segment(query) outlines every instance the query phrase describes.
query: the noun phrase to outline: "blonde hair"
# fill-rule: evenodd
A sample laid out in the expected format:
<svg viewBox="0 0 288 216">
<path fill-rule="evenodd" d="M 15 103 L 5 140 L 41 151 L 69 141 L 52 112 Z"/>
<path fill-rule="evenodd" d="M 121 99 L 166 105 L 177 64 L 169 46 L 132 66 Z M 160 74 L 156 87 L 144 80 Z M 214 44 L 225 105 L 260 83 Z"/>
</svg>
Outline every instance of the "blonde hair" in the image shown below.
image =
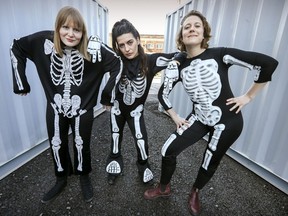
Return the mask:
<svg viewBox="0 0 288 216">
<path fill-rule="evenodd" d="M 191 16 L 197 16 L 202 20 L 204 31 L 204 38 L 201 44 L 201 48 L 205 48 L 205 49 L 209 47 L 209 45 L 208 43 L 211 37 L 212 37 L 211 32 L 211 28 L 208 22 L 204 16 L 198 11 L 194 10 L 191 10 L 189 13 L 184 16 L 180 24 L 180 28 L 177 34 L 176 39 L 177 48 L 181 51 L 187 51 L 185 46 L 183 42 L 182 32 L 183 30 L 183 24 L 186 19 Z"/>
<path fill-rule="evenodd" d="M 75 27 L 82 31 L 82 37 L 79 44 L 75 47 L 84 57 L 86 59 L 89 61 L 91 60 L 89 53 L 87 52 L 87 48 L 88 40 L 87 31 L 84 20 L 82 16 L 78 10 L 72 7 L 68 6 L 61 8 L 57 15 L 55 23 L 54 40 L 54 44 L 56 52 L 62 57 L 63 55 L 63 48 L 64 44 L 62 42 L 60 38 L 60 32 L 59 34 L 60 28 L 67 22 L 65 21 L 72 22 L 75 26 Z"/>
</svg>

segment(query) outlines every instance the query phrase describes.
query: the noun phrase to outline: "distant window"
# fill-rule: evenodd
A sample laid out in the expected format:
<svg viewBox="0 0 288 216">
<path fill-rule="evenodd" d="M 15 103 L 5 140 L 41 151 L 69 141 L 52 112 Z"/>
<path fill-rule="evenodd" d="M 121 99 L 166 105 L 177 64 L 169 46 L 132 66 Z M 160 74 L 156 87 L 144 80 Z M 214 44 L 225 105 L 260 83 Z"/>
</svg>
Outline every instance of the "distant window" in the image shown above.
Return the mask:
<svg viewBox="0 0 288 216">
<path fill-rule="evenodd" d="M 163 49 L 163 44 L 161 43 L 162 44 L 158 43 L 156 45 L 156 49 Z"/>
<path fill-rule="evenodd" d="M 146 45 L 147 50 L 148 49 L 154 49 L 154 44 L 148 43 Z"/>
</svg>

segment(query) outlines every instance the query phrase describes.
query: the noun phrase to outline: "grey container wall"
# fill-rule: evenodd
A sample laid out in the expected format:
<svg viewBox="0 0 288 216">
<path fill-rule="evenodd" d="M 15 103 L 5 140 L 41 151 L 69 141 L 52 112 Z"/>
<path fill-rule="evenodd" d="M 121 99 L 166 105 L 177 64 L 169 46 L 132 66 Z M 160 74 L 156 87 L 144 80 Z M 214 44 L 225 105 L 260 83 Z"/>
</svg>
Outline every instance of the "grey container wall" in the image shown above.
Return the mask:
<svg viewBox="0 0 288 216">
<path fill-rule="evenodd" d="M 288 159 L 287 155 L 288 149 L 288 117 L 287 113 L 288 105 L 287 95 L 288 87 L 288 75 L 287 71 L 288 57 L 288 24 L 287 20 L 288 16 L 288 0 L 282 0 L 194 0 L 186 3 L 175 11 L 167 15 L 166 19 L 165 42 L 165 52 L 171 52 L 176 50 L 175 40 L 175 36 L 179 28 L 182 17 L 189 11 L 193 9 L 201 11 L 207 17 L 212 29 L 212 38 L 210 42 L 210 47 L 221 46 L 233 47 L 241 49 L 259 52 L 270 55 L 278 60 L 279 64 L 272 81 L 255 99 L 242 110 L 244 118 L 244 129 L 240 137 L 232 147 L 228 150 L 228 155 L 241 163 L 283 191 L 288 194 Z M 229 74 L 230 82 L 235 95 L 238 96 L 244 93 L 249 88 L 253 81 L 254 72 L 233 65 Z M 191 104 L 181 85 L 178 85 L 172 93 L 170 99 L 175 108 L 181 116 L 185 117 L 191 110 Z"/>
<path fill-rule="evenodd" d="M 30 61 L 27 61 L 27 74 L 31 87 L 31 93 L 24 97 L 13 94 L 11 63 L 9 53 L 9 48 L 14 38 L 18 38 L 41 30 L 53 30 L 56 16 L 60 8 L 67 5 L 77 7 L 85 19 L 88 31 L 88 35 L 95 34 L 99 35 L 106 44 L 108 40 L 108 10 L 96 1 L 88 0 L 51 0 L 47 1 L 39 0 L 11 0 L 9 1 L 1 1 L 0 6 L 0 15 L 1 19 L 0 28 L 2 29 L 0 42 L 1 46 L 0 53 L 0 65 L 1 69 L 0 76 L 0 113 L 1 117 L 0 126 L 0 180 L 4 177 L 46 149 L 49 145 L 47 140 L 46 123 L 45 119 L 46 101 L 35 67 Z M 94 109 L 96 115 L 101 112 L 102 106 L 98 103 Z M 100 88 L 102 89 L 108 78 L 106 75 Z"/>
</svg>

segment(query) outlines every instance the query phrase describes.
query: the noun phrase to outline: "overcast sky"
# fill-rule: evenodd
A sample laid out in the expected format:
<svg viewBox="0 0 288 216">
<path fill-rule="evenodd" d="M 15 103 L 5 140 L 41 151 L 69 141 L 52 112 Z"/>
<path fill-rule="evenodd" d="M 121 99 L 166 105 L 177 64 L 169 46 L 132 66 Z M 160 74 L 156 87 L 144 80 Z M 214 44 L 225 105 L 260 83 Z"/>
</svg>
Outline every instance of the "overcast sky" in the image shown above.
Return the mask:
<svg viewBox="0 0 288 216">
<path fill-rule="evenodd" d="M 136 27 L 140 34 L 164 34 L 165 28 L 165 23 L 166 15 L 171 13 L 177 10 L 181 6 L 188 2 L 190 0 L 98 0 L 102 5 L 108 8 L 109 26 L 109 34 L 115 22 L 120 20 L 123 18 L 127 19 Z"/>
</svg>

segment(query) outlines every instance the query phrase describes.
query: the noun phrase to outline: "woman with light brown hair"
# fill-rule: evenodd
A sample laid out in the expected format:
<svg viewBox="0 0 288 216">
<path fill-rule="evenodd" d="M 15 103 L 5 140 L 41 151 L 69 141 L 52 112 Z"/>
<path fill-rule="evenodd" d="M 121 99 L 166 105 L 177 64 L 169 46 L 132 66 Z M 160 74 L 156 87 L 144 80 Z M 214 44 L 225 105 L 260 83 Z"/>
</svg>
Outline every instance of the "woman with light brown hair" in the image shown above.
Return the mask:
<svg viewBox="0 0 288 216">
<path fill-rule="evenodd" d="M 100 86 L 103 77 L 106 72 L 110 72 L 110 77 L 101 95 L 101 103 L 105 106 L 112 106 L 114 101 L 114 94 L 115 86 L 122 70 L 122 62 L 112 49 L 98 40 L 94 36 L 88 43 L 87 30 L 82 16 L 78 10 L 72 7 L 67 6 L 62 8 L 58 13 L 55 24 L 55 31 L 42 31 L 14 40 L 10 50 L 13 74 L 14 93 L 21 95 L 25 95 L 30 92 L 30 87 L 26 75 L 26 63 L 27 59 L 31 60 L 35 65 L 47 99 L 46 119 L 48 134 L 56 178 L 56 184 L 46 193 L 41 201 L 46 204 L 57 197 L 63 190 L 67 184 L 67 177 L 73 173 L 80 176 L 80 184 L 85 202 L 90 202 L 93 197 L 93 189 L 89 175 L 92 169 L 91 164 L 90 141 L 93 122 L 94 118 L 93 113 L 93 109 L 97 102 Z M 71 127 L 73 136 L 74 163 L 73 164 L 69 152 L 68 141 L 69 129 Z"/>
<path fill-rule="evenodd" d="M 178 155 L 192 145 L 209 133 L 209 137 L 200 168 L 188 199 L 188 208 L 191 214 L 198 215 L 200 211 L 200 204 L 199 191 L 208 183 L 215 173 L 222 158 L 231 145 L 235 142 L 242 132 L 243 124 L 243 118 L 240 110 L 251 101 L 266 84 L 267 82 L 271 81 L 272 75 L 278 64 L 277 60 L 269 56 L 259 53 L 231 48 L 221 47 L 209 48 L 208 42 L 211 36 L 210 34 L 211 30 L 209 24 L 204 16 L 199 11 L 191 10 L 182 20 L 179 33 L 177 37 L 177 45 L 179 50 L 187 53 L 187 57 L 178 68 L 180 72 L 173 81 L 172 87 L 168 85 L 164 82 L 159 91 L 158 98 L 162 106 L 169 114 L 175 123 L 177 128 L 171 135 L 164 144 L 161 151 L 162 157 L 161 177 L 158 187 L 146 190 L 144 194 L 144 199 L 154 199 L 160 197 L 166 197 L 171 195 L 171 190 L 170 183 L 176 167 Z M 248 68 L 256 71 L 255 75 L 254 82 L 244 95 L 235 98 L 229 85 L 228 73 L 229 69 L 232 65 L 236 65 Z M 193 104 L 193 107 L 190 114 L 184 119 L 180 117 L 173 108 L 168 97 L 173 88 L 178 82 L 182 83 L 185 90 Z"/>
</svg>

